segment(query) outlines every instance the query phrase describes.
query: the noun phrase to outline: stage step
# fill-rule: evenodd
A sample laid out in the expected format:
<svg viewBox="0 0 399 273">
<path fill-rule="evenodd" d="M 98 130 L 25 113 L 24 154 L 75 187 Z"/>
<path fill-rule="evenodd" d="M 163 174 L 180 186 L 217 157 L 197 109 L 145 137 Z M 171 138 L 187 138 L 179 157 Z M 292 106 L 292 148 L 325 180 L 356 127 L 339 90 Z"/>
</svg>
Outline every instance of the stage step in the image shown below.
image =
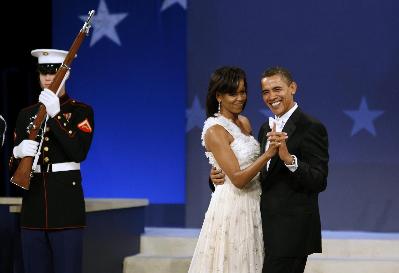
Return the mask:
<svg viewBox="0 0 399 273">
<path fill-rule="evenodd" d="M 124 263 L 124 273 L 187 273 L 188 269 L 190 265 L 191 257 L 189 256 L 184 257 L 174 256 L 148 255 L 150 254 L 140 254 L 125 258 Z"/>
<path fill-rule="evenodd" d="M 399 273 L 399 259 L 389 259 L 370 257 L 353 258 L 339 257 L 315 257 L 311 255 L 308 261 L 306 266 L 305 273 Z"/>
<path fill-rule="evenodd" d="M 199 229 L 164 228 L 145 228 L 145 233 L 141 236 L 140 243 L 140 254 L 125 258 L 124 263 L 124 273 L 187 273 L 190 263 L 192 255 L 194 251 L 199 233 Z"/>
<path fill-rule="evenodd" d="M 399 273 L 399 234 L 366 233 L 360 232 L 341 232 L 323 231 L 323 253 L 310 255 L 306 268 L 305 273 L 338 273 L 342 272 L 351 273 Z M 199 229 L 155 228 L 146 228 L 145 233 L 141 237 L 140 254 L 134 256 L 126 257 L 124 261 L 124 273 L 174 273 L 187 272 L 199 233 Z"/>
<path fill-rule="evenodd" d="M 140 253 L 147 254 L 157 255 L 162 256 L 178 256 L 176 257 L 185 256 L 189 257 L 193 254 L 199 234 L 199 229 L 188 229 L 166 228 L 145 228 L 145 234 L 141 235 L 140 246 Z"/>
<path fill-rule="evenodd" d="M 311 256 L 316 257 L 362 257 L 385 258 L 399 259 L 399 233 L 383 233 L 361 232 L 350 232 L 328 231 L 323 231 L 322 235 L 323 241 L 323 254 L 315 254 Z"/>
</svg>

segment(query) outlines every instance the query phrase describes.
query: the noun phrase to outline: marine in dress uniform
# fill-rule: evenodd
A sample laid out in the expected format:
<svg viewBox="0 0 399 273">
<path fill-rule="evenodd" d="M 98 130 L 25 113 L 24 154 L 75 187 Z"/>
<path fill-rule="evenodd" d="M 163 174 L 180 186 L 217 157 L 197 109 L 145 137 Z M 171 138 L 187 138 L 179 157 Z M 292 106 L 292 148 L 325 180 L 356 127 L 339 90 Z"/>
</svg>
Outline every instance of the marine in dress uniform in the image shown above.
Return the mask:
<svg viewBox="0 0 399 273">
<path fill-rule="evenodd" d="M 32 50 L 32 55 L 38 58 L 38 68 L 41 85 L 44 89 L 39 96 L 39 103 L 21 110 L 17 119 L 15 134 L 15 146 L 13 150 L 14 162 L 25 156 L 34 156 L 39 153 L 38 163 L 33 173 L 30 184 L 30 189 L 24 192 L 21 213 L 21 235 L 24 265 L 26 273 L 80 273 L 82 269 L 82 252 L 83 230 L 85 226 L 85 206 L 80 164 L 86 158 L 92 141 L 94 126 L 93 109 L 88 105 L 70 98 L 65 91 L 65 87 L 61 87 L 60 97 L 46 89 L 68 52 L 54 49 Z M 47 122 L 43 122 L 36 141 L 28 140 L 29 123 L 33 122 L 41 102 L 45 105 L 48 116 Z"/>
</svg>

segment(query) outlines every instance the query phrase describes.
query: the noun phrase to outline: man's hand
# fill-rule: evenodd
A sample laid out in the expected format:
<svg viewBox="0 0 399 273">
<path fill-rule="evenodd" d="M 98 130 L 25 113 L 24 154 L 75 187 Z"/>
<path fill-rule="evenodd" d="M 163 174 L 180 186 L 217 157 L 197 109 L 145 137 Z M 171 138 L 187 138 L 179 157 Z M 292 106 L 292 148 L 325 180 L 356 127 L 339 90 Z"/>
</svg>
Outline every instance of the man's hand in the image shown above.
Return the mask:
<svg viewBox="0 0 399 273">
<path fill-rule="evenodd" d="M 41 93 L 39 97 L 39 102 L 40 102 L 45 105 L 48 115 L 53 118 L 56 115 L 60 112 L 60 104 L 58 96 L 55 94 L 50 90 L 45 88 Z"/>
<path fill-rule="evenodd" d="M 217 185 L 221 185 L 224 184 L 225 180 L 225 175 L 221 169 L 217 170 L 214 166 L 211 170 L 210 175 L 211 180 L 213 184 Z"/>
<path fill-rule="evenodd" d="M 293 160 L 293 158 L 291 154 L 289 152 L 286 145 L 286 141 L 284 139 L 279 146 L 278 153 L 281 160 L 287 165 L 291 165 Z"/>
<path fill-rule="evenodd" d="M 13 152 L 14 157 L 17 158 L 22 158 L 27 156 L 31 156 L 32 157 L 36 155 L 38 148 L 39 143 L 35 141 L 31 140 L 23 140 L 19 145 L 14 147 Z"/>
<path fill-rule="evenodd" d="M 274 124 L 274 125 L 271 132 L 267 133 L 267 135 L 269 143 L 269 147 L 266 153 L 268 153 L 272 156 L 274 156 L 277 152 L 278 154 L 280 159 L 287 165 L 292 165 L 293 159 L 292 155 L 290 154 L 286 145 L 286 140 L 289 136 L 284 132 L 276 132 L 276 124 Z"/>
<path fill-rule="evenodd" d="M 271 131 L 266 134 L 268 138 L 269 144 L 268 149 L 264 152 L 271 158 L 278 153 L 279 153 L 280 147 L 283 144 L 285 144 L 285 142 L 288 137 L 286 133 L 284 132 L 276 132 L 276 125 L 274 122 L 274 124 Z"/>
</svg>

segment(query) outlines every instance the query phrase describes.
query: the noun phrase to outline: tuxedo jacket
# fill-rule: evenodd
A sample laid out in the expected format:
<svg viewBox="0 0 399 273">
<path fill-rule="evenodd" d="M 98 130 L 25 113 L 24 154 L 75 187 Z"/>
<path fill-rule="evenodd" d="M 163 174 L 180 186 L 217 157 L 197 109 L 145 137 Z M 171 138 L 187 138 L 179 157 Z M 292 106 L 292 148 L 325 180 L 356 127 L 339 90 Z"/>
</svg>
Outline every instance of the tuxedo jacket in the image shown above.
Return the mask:
<svg viewBox="0 0 399 273">
<path fill-rule="evenodd" d="M 328 165 L 329 156 L 328 151 L 328 137 L 326 129 L 320 122 L 302 112 L 298 107 L 285 124 L 283 131 L 288 134 L 287 145 L 289 153 L 297 157 L 298 167 L 295 172 L 291 172 L 277 155 L 272 158 L 268 170 L 265 166 L 261 172 L 261 178 L 262 191 L 260 208 L 261 212 L 265 250 L 267 254 L 278 257 L 302 257 L 314 253 L 321 252 L 321 228 L 318 201 L 318 194 L 325 190 L 327 185 Z M 261 147 L 261 152 L 265 151 L 267 140 L 266 134 L 271 130 L 267 121 L 261 128 L 259 134 L 259 140 Z"/>
<path fill-rule="evenodd" d="M 53 118 L 49 118 L 47 122 L 47 128 L 44 133 L 40 156 L 38 163 L 41 167 L 42 172 L 33 174 L 30 183 L 30 189 L 24 191 L 22 203 L 20 224 L 22 228 L 50 230 L 51 229 L 80 228 L 85 226 L 85 203 L 80 170 L 53 172 L 51 165 L 55 163 L 76 162 L 81 162 L 86 158 L 91 144 L 94 131 L 94 115 L 92 109 L 89 105 L 76 101 L 66 94 L 60 98 L 60 112 Z M 20 111 L 17 119 L 15 133 L 15 146 L 20 144 L 23 140 L 28 138 L 27 128 L 34 119 L 40 105 L 38 103 Z M 19 160 L 12 158 L 11 164 L 14 165 L 14 169 L 18 166 Z M 36 140 L 40 142 L 39 136 Z"/>
</svg>

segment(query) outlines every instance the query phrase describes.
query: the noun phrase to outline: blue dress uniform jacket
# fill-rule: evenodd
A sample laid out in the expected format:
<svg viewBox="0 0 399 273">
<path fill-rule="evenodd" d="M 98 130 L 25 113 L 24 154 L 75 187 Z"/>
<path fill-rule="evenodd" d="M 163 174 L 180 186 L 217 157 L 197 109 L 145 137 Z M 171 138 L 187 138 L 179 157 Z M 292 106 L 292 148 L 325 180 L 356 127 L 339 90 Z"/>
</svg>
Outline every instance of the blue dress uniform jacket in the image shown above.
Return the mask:
<svg viewBox="0 0 399 273">
<path fill-rule="evenodd" d="M 78 163 L 83 161 L 86 157 L 92 141 L 94 126 L 94 116 L 92 108 L 85 104 L 75 101 L 66 94 L 60 98 L 60 113 L 53 118 L 49 117 L 44 135 L 39 158 L 40 172 L 35 172 L 31 178 L 30 189 L 24 192 L 21 213 L 21 227 L 25 228 L 49 230 L 53 229 L 78 228 L 85 226 L 85 204 L 80 170 L 53 171 L 53 164 L 60 163 L 74 162 Z M 21 141 L 28 138 L 27 128 L 39 109 L 39 103 L 21 110 L 17 119 L 15 134 L 15 145 L 19 145 Z M 39 136 L 37 141 L 41 142 Z"/>
</svg>

